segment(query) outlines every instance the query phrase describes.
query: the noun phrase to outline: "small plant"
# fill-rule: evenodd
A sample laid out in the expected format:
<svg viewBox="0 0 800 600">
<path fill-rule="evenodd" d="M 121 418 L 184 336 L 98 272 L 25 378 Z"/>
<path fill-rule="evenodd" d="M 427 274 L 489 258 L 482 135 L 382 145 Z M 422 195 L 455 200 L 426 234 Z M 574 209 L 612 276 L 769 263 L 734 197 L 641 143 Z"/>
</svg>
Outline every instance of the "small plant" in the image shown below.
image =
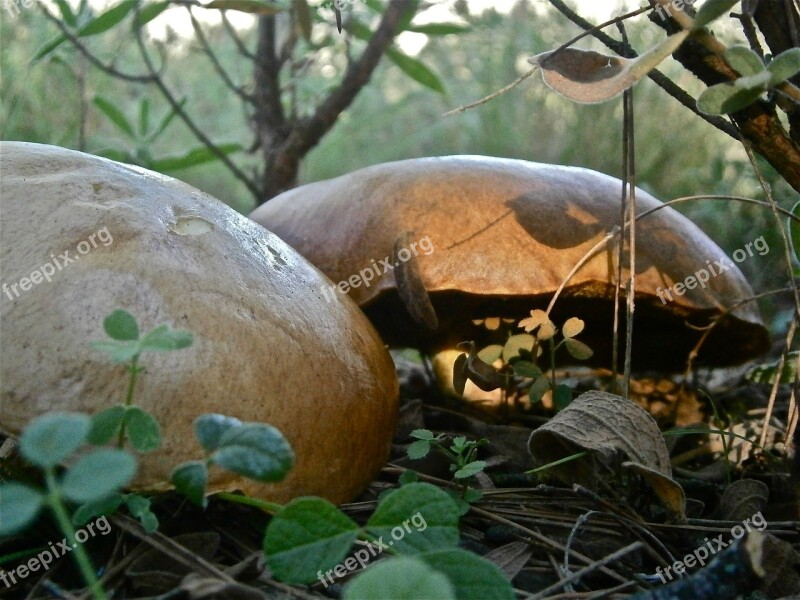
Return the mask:
<svg viewBox="0 0 800 600">
<path fill-rule="evenodd" d="M 470 441 L 464 436 L 453 438 L 449 448 L 445 443 L 448 436 L 441 434 L 435 436 L 432 432 L 426 429 L 419 429 L 412 432 L 411 436 L 418 439 L 408 447 L 407 453 L 410 459 L 417 460 L 426 457 L 432 449 L 438 451 L 447 457 L 453 463 L 449 466 L 455 480 L 460 483 L 461 487 L 459 495 L 456 499 L 462 506 L 462 515 L 469 509 L 469 503 L 480 500 L 481 494 L 478 490 L 469 487 L 468 482 L 486 467 L 486 461 L 476 460 L 478 448 L 487 444 L 489 440 L 483 439 L 475 441 Z"/>
<path fill-rule="evenodd" d="M 112 448 L 96 449 L 78 458 L 60 476 L 57 469 L 60 464 L 73 458 L 78 450 L 88 441 L 92 423 L 90 417 L 81 413 L 53 412 L 36 419 L 27 426 L 20 437 L 20 451 L 23 457 L 43 471 L 46 489 L 42 490 L 16 482 L 0 484 L 0 503 L 4 516 L 0 524 L 0 536 L 16 533 L 30 525 L 44 507 L 49 508 L 72 549 L 80 571 L 95 598 L 104 600 L 106 596 L 99 583 L 88 555 L 76 537 L 76 533 L 65 502 L 80 503 L 99 502 L 116 493 L 133 478 L 136 470 L 136 459 L 126 451 Z"/>
<path fill-rule="evenodd" d="M 461 343 L 458 348 L 466 349 L 467 353 L 459 356 L 454 365 L 453 380 L 456 391 L 462 396 L 467 379 L 485 391 L 502 388 L 508 396 L 514 394 L 521 389 L 527 389 L 527 395 L 532 403 L 539 403 L 547 390 L 552 390 L 555 406 L 559 411 L 571 403 L 572 393 L 568 386 L 556 383 L 555 374 L 556 353 L 563 346 L 574 359 L 585 360 L 591 357 L 593 353 L 589 346 L 574 338 L 584 330 L 584 322 L 578 318 L 567 319 L 561 330 L 562 340 L 556 343 L 557 328 L 544 310 L 531 310 L 531 316 L 519 322 L 518 326 L 524 329 L 526 333 L 511 335 L 504 345 L 494 344 L 477 351 L 473 342 Z M 543 345 L 547 348 L 550 374 L 549 378 L 535 362 L 544 354 Z M 498 360 L 502 363 L 498 369 L 493 366 Z"/>
</svg>

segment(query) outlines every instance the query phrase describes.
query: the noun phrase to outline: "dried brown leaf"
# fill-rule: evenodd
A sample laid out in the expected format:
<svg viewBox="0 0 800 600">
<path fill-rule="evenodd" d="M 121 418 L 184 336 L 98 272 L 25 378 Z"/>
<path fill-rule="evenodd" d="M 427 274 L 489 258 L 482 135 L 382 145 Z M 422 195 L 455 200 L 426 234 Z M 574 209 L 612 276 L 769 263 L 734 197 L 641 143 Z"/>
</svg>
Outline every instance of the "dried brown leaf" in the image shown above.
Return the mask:
<svg viewBox="0 0 800 600">
<path fill-rule="evenodd" d="M 725 489 L 720 504 L 720 515 L 723 520 L 742 521 L 758 513 L 766 506 L 769 496 L 769 490 L 766 484 L 760 481 L 752 479 L 743 479 L 734 482 Z"/>
<path fill-rule="evenodd" d="M 552 468 L 552 472 L 569 483 L 577 483 L 594 490 L 601 476 L 601 466 L 617 462 L 643 475 L 649 483 L 655 482 L 654 491 L 679 520 L 683 519 L 684 496 L 682 488 L 673 480 L 669 456 L 662 434 L 652 417 L 633 402 L 607 392 L 591 391 L 581 395 L 544 425 L 533 432 L 529 441 L 529 449 L 538 465 L 548 464 L 581 451 L 590 451 L 588 456 Z"/>
</svg>

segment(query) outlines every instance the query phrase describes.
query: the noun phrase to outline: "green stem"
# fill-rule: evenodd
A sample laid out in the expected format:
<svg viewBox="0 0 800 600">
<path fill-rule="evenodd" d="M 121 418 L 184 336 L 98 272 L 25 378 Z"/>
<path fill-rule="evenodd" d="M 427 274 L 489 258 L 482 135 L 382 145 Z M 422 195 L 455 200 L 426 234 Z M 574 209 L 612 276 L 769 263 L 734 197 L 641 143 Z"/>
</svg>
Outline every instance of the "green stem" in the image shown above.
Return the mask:
<svg viewBox="0 0 800 600">
<path fill-rule="evenodd" d="M 218 498 L 241 504 L 259 508 L 271 514 L 275 514 L 283 508 L 283 505 L 240 495 L 233 494 L 228 492 L 221 492 L 214 495 Z"/>
<path fill-rule="evenodd" d="M 139 369 L 138 365 L 139 355 L 137 354 L 132 359 L 129 367 L 130 375 L 125 400 L 125 406 L 128 407 L 132 405 L 133 397 Z M 120 450 L 124 448 L 124 444 L 126 429 L 126 422 L 123 418 L 118 435 L 117 446 Z"/>
<path fill-rule="evenodd" d="M 107 600 L 107 597 L 97 577 L 93 566 L 88 555 L 82 545 L 76 540 L 76 533 L 68 514 L 61 499 L 52 466 L 45 470 L 47 486 L 49 491 L 47 502 L 52 511 L 61 530 L 66 536 L 73 549 L 75 559 L 84 580 L 96 600 Z"/>
</svg>

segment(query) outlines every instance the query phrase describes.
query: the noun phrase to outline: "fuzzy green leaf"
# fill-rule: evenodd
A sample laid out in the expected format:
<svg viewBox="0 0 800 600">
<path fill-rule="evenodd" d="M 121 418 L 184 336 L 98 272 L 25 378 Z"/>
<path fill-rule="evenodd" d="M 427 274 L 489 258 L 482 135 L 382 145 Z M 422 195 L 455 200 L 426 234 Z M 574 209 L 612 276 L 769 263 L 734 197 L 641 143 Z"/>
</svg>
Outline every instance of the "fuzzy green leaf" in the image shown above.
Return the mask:
<svg viewBox="0 0 800 600">
<path fill-rule="evenodd" d="M 87 502 L 79 506 L 73 514 L 72 521 L 74 525 L 81 527 L 98 516 L 112 514 L 123 504 L 124 498 L 123 494 L 116 493 L 107 496 L 101 499 Z"/>
<path fill-rule="evenodd" d="M 75 502 L 82 503 L 101 499 L 117 491 L 130 482 L 136 471 L 136 460 L 131 454 L 117 449 L 100 449 L 84 456 L 68 469 L 62 481 L 62 490 L 65 496 Z"/>
<path fill-rule="evenodd" d="M 513 600 L 515 596 L 510 582 L 497 565 L 487 559 L 468 551 L 460 549 L 448 549 L 424 553 L 418 557 L 437 572 L 445 574 L 455 589 L 456 597 L 460 600 Z"/>
<path fill-rule="evenodd" d="M 541 401 L 544 394 L 550 387 L 550 383 L 546 376 L 543 375 L 534 381 L 529 390 L 529 398 L 534 403 L 538 403 Z"/>
<path fill-rule="evenodd" d="M 423 458 L 429 454 L 431 447 L 430 441 L 425 440 L 418 440 L 409 445 L 407 452 L 408 457 L 412 460 L 417 460 Z"/>
<path fill-rule="evenodd" d="M 724 56 L 727 63 L 742 76 L 749 76 L 765 71 L 765 66 L 760 56 L 748 47 L 741 45 L 728 48 L 725 52 Z"/>
<path fill-rule="evenodd" d="M 103 324 L 104 329 L 108 336 L 117 341 L 134 341 L 139 339 L 139 328 L 134 316 L 122 309 L 116 309 L 104 319 Z M 126 126 L 133 136 L 133 132 L 131 126 L 126 121 Z M 101 99 L 95 98 L 96 101 Z"/>
<path fill-rule="evenodd" d="M 713 21 L 730 11 L 740 0 L 706 0 L 700 8 L 694 20 L 692 29 L 696 31 L 705 27 Z"/>
<path fill-rule="evenodd" d="M 113 341 L 94 341 L 89 343 L 90 347 L 104 353 L 115 363 L 124 364 L 129 362 L 141 352 L 139 341 L 126 341 L 124 342 L 112 340 Z"/>
<path fill-rule="evenodd" d="M 435 570 L 418 558 L 402 556 L 381 562 L 370 567 L 348 584 L 344 591 L 344 600 L 422 599 L 454 600 L 458 598 L 452 585 L 447 576 Z"/>
<path fill-rule="evenodd" d="M 27 486 L 13 482 L 11 483 L 0 484 L 0 510 L 2 517 L 0 521 L 0 536 L 8 536 L 23 530 L 35 519 L 43 504 L 44 499 L 41 493 Z"/>
<path fill-rule="evenodd" d="M 88 435 L 88 441 L 95 445 L 102 445 L 106 444 L 116 436 L 126 416 L 126 408 L 122 405 L 117 405 L 104 410 L 92 416 L 91 430 Z"/>
<path fill-rule="evenodd" d="M 276 428 L 265 424 L 255 423 L 245 423 L 240 426 L 229 429 L 222 434 L 219 441 L 219 448 L 212 454 L 211 459 L 214 464 L 231 471 L 258 481 L 279 481 L 283 479 L 294 464 L 294 454 L 288 442 Z"/>
<path fill-rule="evenodd" d="M 238 419 L 219 414 L 204 414 L 197 418 L 194 424 L 196 436 L 200 443 L 207 452 L 211 452 L 217 449 L 220 444 L 220 439 L 225 432 L 233 428 L 240 427 L 243 423 Z"/>
<path fill-rule="evenodd" d="M 486 467 L 487 463 L 481 460 L 477 460 L 469 463 L 462 468 L 458 470 L 454 473 L 454 479 L 465 479 L 473 476 L 482 471 Z"/>
<path fill-rule="evenodd" d="M 139 452 L 145 453 L 153 451 L 160 447 L 161 443 L 161 432 L 159 424 L 153 415 L 135 406 L 127 408 L 125 416 L 126 430 L 127 436 L 132 446 Z"/>
<path fill-rule="evenodd" d="M 52 412 L 37 418 L 25 428 L 20 438 L 20 450 L 23 456 L 31 462 L 43 468 L 54 467 L 75 452 L 86 440 L 91 428 L 91 420 L 89 416 L 84 414 L 71 412 Z"/>
<path fill-rule="evenodd" d="M 455 547 L 458 543 L 458 530 L 459 510 L 454 501 L 442 490 L 428 483 L 416 483 L 406 485 L 386 495 L 379 504 L 367 523 L 366 528 L 369 533 L 377 538 L 383 538 L 384 543 L 394 548 L 396 552 L 403 554 L 412 554 L 445 547 Z M 404 522 L 410 527 L 410 531 L 404 528 Z"/>
<path fill-rule="evenodd" d="M 557 410 L 562 410 L 568 406 L 572 401 L 572 392 L 570 387 L 564 384 L 558 384 L 554 391 L 554 402 Z"/>
<path fill-rule="evenodd" d="M 159 325 L 144 335 L 140 343 L 141 351 L 166 352 L 186 348 L 192 345 L 193 341 L 193 336 L 192 331 L 171 329 L 166 325 Z"/>
<path fill-rule="evenodd" d="M 800 69 L 800 48 L 792 48 L 783 52 L 773 59 L 767 67 L 770 74 L 770 85 L 775 86 L 793 77 Z"/>
<path fill-rule="evenodd" d="M 569 354 L 574 358 L 578 360 L 585 360 L 589 358 L 594 354 L 591 348 L 584 343 L 571 338 L 566 338 L 564 341 L 565 346 Z"/>
<path fill-rule="evenodd" d="M 264 550 L 270 570 L 276 578 L 287 583 L 306 584 L 316 580 L 318 571 L 324 571 L 338 565 L 347 554 L 359 532 L 359 526 L 335 506 L 323 498 L 310 497 L 293 499 L 274 515 L 266 531 L 264 542 Z"/>
<path fill-rule="evenodd" d="M 199 506 L 205 507 L 207 503 L 205 496 L 205 490 L 208 479 L 208 470 L 204 461 L 189 461 L 174 468 L 170 476 L 170 480 L 178 492 L 186 496 L 190 501 Z"/>
</svg>

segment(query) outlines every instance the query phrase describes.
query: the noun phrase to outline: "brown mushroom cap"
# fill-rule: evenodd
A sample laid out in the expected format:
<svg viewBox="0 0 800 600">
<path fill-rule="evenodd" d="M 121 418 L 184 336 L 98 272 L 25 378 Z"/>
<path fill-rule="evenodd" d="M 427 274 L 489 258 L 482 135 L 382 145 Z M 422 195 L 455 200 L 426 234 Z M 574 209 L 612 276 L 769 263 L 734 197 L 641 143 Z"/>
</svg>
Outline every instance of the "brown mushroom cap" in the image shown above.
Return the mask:
<svg viewBox="0 0 800 600">
<path fill-rule="evenodd" d="M 81 153 L 45 145 L 7 142 L 0 145 L 3 283 L 10 287 L 56 259 L 62 266 L 46 281 L 1 293 L 2 339 L 0 354 L 0 426 L 17 433 L 33 418 L 52 410 L 98 411 L 123 401 L 127 382 L 126 370 L 89 346 L 89 341 L 107 339 L 101 322 L 115 308 L 122 307 L 135 315 L 143 332 L 161 323 L 195 332 L 191 348 L 169 353 L 141 355 L 146 372 L 139 377 L 134 402 L 157 416 L 165 439 L 161 450 L 141 456 L 135 488 L 165 489 L 171 469 L 181 462 L 204 456 L 193 432 L 193 420 L 203 413 L 221 413 L 246 421 L 266 422 L 280 429 L 295 450 L 296 466 L 282 483 L 260 484 L 212 467 L 211 490 L 238 490 L 282 502 L 299 495 L 318 494 L 338 503 L 351 500 L 366 487 L 388 457 L 396 416 L 398 389 L 392 361 L 377 333 L 354 303 L 341 297 L 327 303 L 318 290 L 328 282 L 321 273 L 274 235 L 213 198 L 172 178 Z M 94 236 L 94 248 L 82 244 Z M 66 251 L 72 263 L 58 259 Z"/>
<path fill-rule="evenodd" d="M 335 281 L 344 281 L 392 256 L 396 239 L 418 241 L 427 236 L 435 249 L 428 255 L 420 251 L 406 263 L 392 258 L 395 266 L 366 285 L 351 288 L 349 294 L 363 308 L 388 343 L 430 349 L 481 336 L 469 320 L 490 316 L 524 318 L 532 308 L 544 308 L 563 279 L 590 249 L 620 222 L 621 181 L 586 169 L 476 156 L 458 156 L 406 160 L 373 166 L 330 180 L 306 185 L 284 193 L 258 208 L 250 217 L 274 231 Z M 638 367 L 680 368 L 701 333 L 687 324 L 704 325 L 740 300 L 753 296 L 752 289 L 735 265 L 696 288 L 663 303 L 656 294 L 722 258 L 727 265 L 734 262 L 692 222 L 668 206 L 640 220 L 637 227 L 637 262 L 634 364 Z M 614 280 L 611 243 L 575 274 L 551 314 L 557 324 L 574 315 L 588 322 L 581 339 L 595 349 L 595 364 L 610 365 Z M 700 362 L 714 365 L 735 364 L 767 350 L 768 335 L 754 303 L 746 303 L 716 325 L 700 352 Z M 403 269 L 421 281 L 440 320 L 434 332 L 414 323 L 399 296 L 396 274 Z M 637 190 L 638 213 L 663 204 L 644 191 Z"/>
</svg>

